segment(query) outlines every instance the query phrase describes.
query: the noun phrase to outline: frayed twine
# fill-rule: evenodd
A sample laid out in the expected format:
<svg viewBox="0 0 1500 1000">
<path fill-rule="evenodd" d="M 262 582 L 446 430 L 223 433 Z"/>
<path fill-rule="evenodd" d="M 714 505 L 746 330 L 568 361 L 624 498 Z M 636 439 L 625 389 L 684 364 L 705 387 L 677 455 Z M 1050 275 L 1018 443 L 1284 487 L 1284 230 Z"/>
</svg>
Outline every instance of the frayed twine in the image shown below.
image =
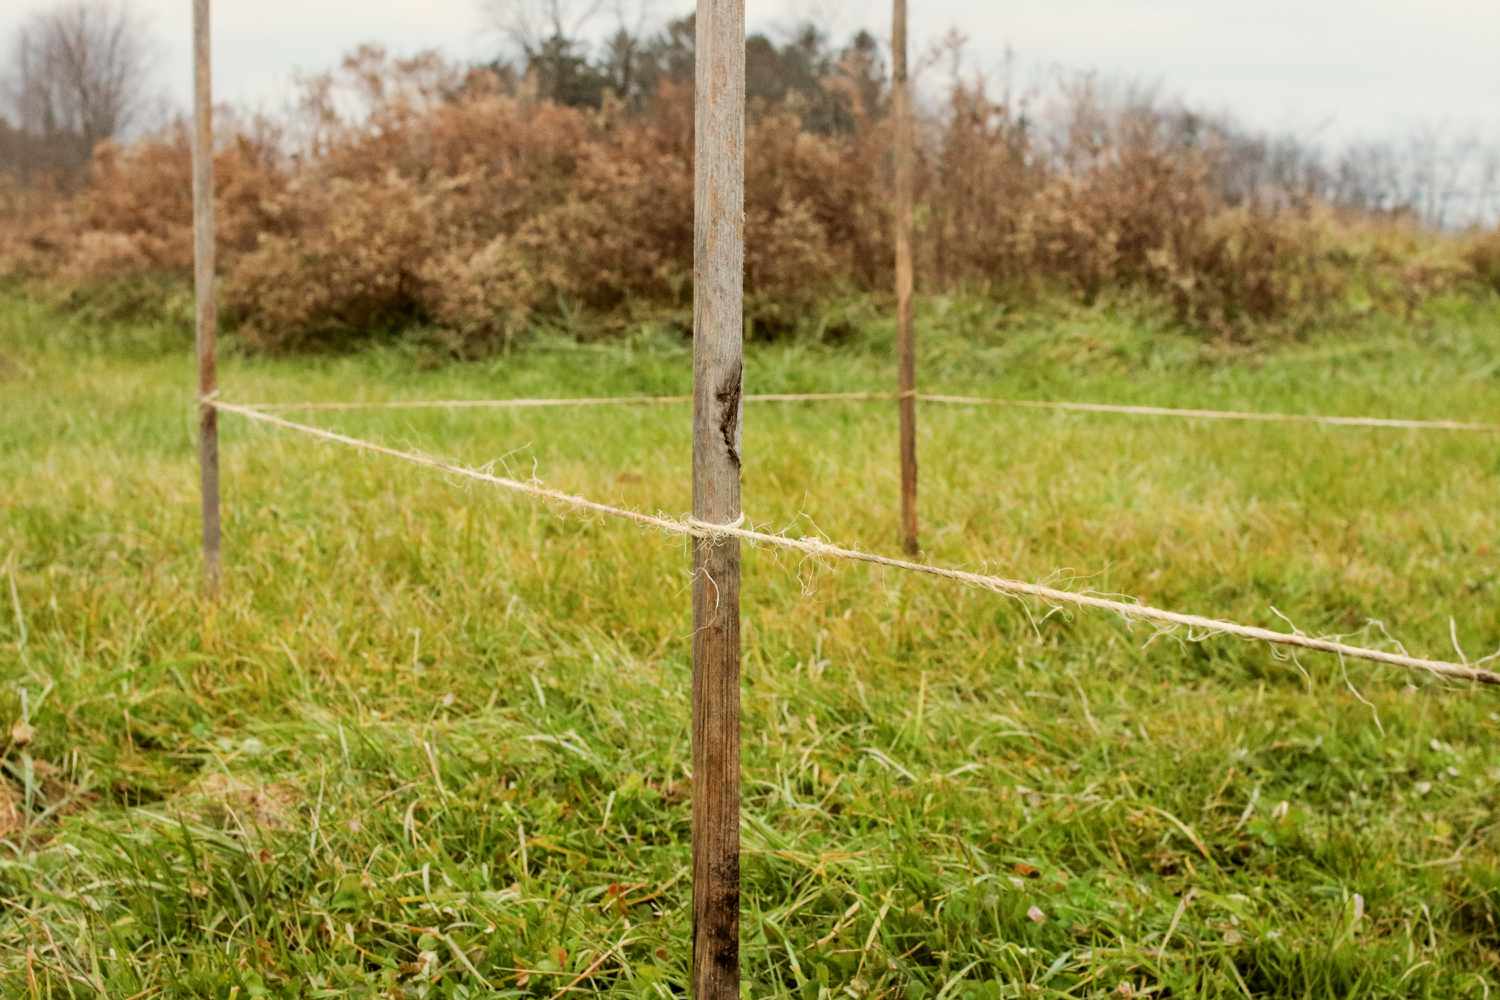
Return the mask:
<svg viewBox="0 0 1500 1000">
<path fill-rule="evenodd" d="M 693 517 L 686 518 L 682 523 L 693 529 L 693 536 L 712 545 L 717 545 L 726 538 L 734 537 L 734 533 L 743 528 L 746 523 L 746 514 L 742 511 L 733 521 L 722 523 L 707 522 Z"/>
<path fill-rule="evenodd" d="M 503 477 L 288 420 L 241 405 L 223 402 L 210 402 L 215 408 L 313 437 L 493 485 L 579 510 L 591 511 L 677 534 L 705 538 L 735 537 L 747 541 L 796 550 L 815 557 L 855 561 L 944 578 L 1005 595 L 1110 612 L 1128 619 L 1187 629 L 1190 636 L 1228 635 L 1278 646 L 1294 647 L 1396 666 L 1432 674 L 1500 686 L 1500 674 L 1468 665 L 1411 656 L 1406 653 L 1363 648 L 1334 640 L 1272 630 L 1036 584 L 862 552 L 813 539 L 799 539 L 743 527 L 744 513 L 734 522 L 717 524 L 652 515 L 603 503 L 530 482 Z"/>
<path fill-rule="evenodd" d="M 745 395 L 744 402 L 862 402 L 914 399 L 921 402 L 970 406 L 996 406 L 1082 413 L 1270 423 L 1301 423 L 1330 426 L 1493 433 L 1500 432 L 1500 424 L 1446 419 L 1420 419 L 1224 410 L 1052 400 L 1037 400 L 928 393 L 910 389 L 894 392 L 773 393 Z M 244 404 L 260 412 L 434 409 L 524 409 L 528 408 L 666 405 L 692 402 L 692 395 L 664 395 L 656 396 L 564 397 L 485 399 L 338 401 Z"/>
</svg>

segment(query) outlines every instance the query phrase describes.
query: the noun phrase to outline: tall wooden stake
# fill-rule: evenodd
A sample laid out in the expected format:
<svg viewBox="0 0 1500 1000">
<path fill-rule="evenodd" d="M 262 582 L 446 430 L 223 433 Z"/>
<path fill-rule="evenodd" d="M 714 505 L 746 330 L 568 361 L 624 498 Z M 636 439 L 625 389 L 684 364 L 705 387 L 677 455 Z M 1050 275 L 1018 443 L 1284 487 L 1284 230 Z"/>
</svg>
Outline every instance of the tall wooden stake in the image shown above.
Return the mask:
<svg viewBox="0 0 1500 1000">
<path fill-rule="evenodd" d="M 219 468 L 217 411 L 208 401 L 216 389 L 216 307 L 214 294 L 215 252 L 211 60 L 210 53 L 210 0 L 193 0 L 194 72 L 193 210 L 194 216 L 196 323 L 195 337 L 198 368 L 199 409 L 199 445 L 205 585 L 210 595 L 217 592 L 221 570 L 220 541 Z"/>
<path fill-rule="evenodd" d="M 892 45 L 895 191 L 895 247 L 898 324 L 901 489 L 903 546 L 910 555 L 918 553 L 915 355 L 913 323 L 913 254 L 912 247 L 914 168 L 913 164 L 914 134 L 907 64 L 907 0 L 894 0 Z"/>
<path fill-rule="evenodd" d="M 744 0 L 697 0 L 696 28 L 693 517 L 707 524 L 733 524 L 740 516 L 744 232 L 745 74 Z M 740 544 L 736 538 L 714 537 L 695 542 L 693 592 L 693 996 L 700 1000 L 735 1000 L 739 997 L 740 615 Z"/>
</svg>

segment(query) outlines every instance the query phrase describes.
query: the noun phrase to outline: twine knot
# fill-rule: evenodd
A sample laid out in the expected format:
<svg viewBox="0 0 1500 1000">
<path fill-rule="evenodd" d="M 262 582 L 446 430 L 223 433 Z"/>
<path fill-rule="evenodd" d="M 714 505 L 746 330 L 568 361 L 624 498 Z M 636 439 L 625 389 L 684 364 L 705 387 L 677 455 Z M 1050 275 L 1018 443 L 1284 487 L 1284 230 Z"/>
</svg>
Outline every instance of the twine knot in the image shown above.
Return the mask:
<svg viewBox="0 0 1500 1000">
<path fill-rule="evenodd" d="M 691 517 L 686 520 L 687 524 L 701 534 L 700 536 L 709 539 L 715 539 L 727 537 L 734 531 L 743 527 L 746 522 L 746 515 L 742 511 L 734 521 L 725 523 L 715 523 L 707 522 Z"/>
</svg>

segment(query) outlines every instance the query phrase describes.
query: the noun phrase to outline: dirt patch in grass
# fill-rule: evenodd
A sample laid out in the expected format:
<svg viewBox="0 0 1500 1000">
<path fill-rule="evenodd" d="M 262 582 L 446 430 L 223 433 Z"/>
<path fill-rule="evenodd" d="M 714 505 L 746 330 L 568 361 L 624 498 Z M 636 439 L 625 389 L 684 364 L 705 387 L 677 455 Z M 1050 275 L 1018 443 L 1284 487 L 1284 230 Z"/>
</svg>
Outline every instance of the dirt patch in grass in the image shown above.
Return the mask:
<svg viewBox="0 0 1500 1000">
<path fill-rule="evenodd" d="M 276 831 L 287 829 L 291 824 L 301 800 L 300 794 L 288 783 L 263 783 L 216 771 L 191 782 L 175 800 L 187 812 L 215 825 L 230 829 L 253 829 Z"/>
</svg>

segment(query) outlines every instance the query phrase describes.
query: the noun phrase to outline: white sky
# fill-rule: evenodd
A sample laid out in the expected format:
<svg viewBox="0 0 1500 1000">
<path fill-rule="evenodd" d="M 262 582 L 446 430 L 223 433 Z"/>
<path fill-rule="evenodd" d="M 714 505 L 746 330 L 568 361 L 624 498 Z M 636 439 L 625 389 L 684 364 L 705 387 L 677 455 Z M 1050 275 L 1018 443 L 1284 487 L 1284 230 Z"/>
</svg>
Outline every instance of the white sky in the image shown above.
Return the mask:
<svg viewBox="0 0 1500 1000">
<path fill-rule="evenodd" d="M 1210 110 L 1227 110 L 1252 123 L 1325 139 L 1396 136 L 1423 122 L 1500 137 L 1500 2 L 1493 0 L 1192 0 L 913 0 L 914 44 L 918 47 L 956 27 L 970 38 L 976 67 L 997 68 L 1007 47 L 1016 53 L 1024 71 L 1038 72 L 1052 66 L 1099 69 L 1108 74 L 1153 82 Z M 486 26 L 477 0 L 219 0 L 214 13 L 217 97 L 273 111 L 284 101 L 293 71 L 323 69 L 360 41 L 377 41 L 400 53 L 434 46 L 459 59 L 493 56 L 501 42 Z M 752 29 L 788 21 L 802 12 L 816 11 L 842 35 L 861 25 L 888 34 L 889 0 L 747 0 Z M 130 0 L 147 14 L 162 44 L 160 84 L 179 105 L 186 108 L 190 83 L 188 51 L 191 0 Z M 24 12 L 59 0 L 0 0 L 0 41 L 7 36 Z M 662 15 L 689 10 L 685 0 L 653 0 Z"/>
</svg>

